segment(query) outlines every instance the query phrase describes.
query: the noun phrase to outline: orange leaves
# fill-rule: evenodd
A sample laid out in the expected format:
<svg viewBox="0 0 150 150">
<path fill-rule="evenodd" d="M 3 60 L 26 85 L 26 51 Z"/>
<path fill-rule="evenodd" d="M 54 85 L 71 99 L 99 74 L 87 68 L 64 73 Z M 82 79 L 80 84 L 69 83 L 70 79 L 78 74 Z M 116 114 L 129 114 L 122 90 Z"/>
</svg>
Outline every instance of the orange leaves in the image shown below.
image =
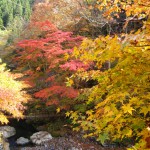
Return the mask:
<svg viewBox="0 0 150 150">
<path fill-rule="evenodd" d="M 43 31 L 50 31 L 48 30 L 55 32 L 53 31 L 57 31 L 58 30 L 56 26 L 47 20 L 46 21 L 40 22 L 33 22 L 33 26 L 34 25 L 38 27 Z"/>
<path fill-rule="evenodd" d="M 56 85 L 54 85 L 48 88 L 43 89 L 38 92 L 35 93 L 34 96 L 40 98 L 46 99 L 54 95 L 56 95 L 54 96 L 58 95 L 58 97 L 62 97 L 73 98 L 77 97 L 78 93 L 78 91 L 72 88 L 64 86 Z"/>
<path fill-rule="evenodd" d="M 25 103 L 26 103 L 29 98 L 29 96 L 21 89 L 28 87 L 28 86 L 21 82 L 15 80 L 16 78 L 16 76 L 14 75 L 10 75 L 12 74 L 5 70 L 5 66 L 1 64 L 0 65 L 0 122 L 4 123 L 8 123 L 7 117 L 6 114 L 12 115 L 14 117 L 18 118 L 22 118 L 23 116 L 23 110 L 26 108 L 22 105 Z M 20 76 L 21 75 L 17 76 L 20 77 Z"/>
<path fill-rule="evenodd" d="M 31 60 L 32 59 L 32 55 L 29 54 L 26 58 L 27 60 Z"/>
<path fill-rule="evenodd" d="M 116 0 L 105 0 L 101 1 L 97 0 L 96 1 L 92 1 L 90 4 L 86 4 L 90 7 L 87 8 L 90 10 L 94 10 L 96 6 L 105 18 L 107 18 L 107 21 L 112 21 L 113 19 L 113 14 L 118 13 L 118 14 L 122 11 L 120 10 L 125 10 L 127 17 L 133 16 L 137 15 L 136 16 L 140 17 L 141 14 L 143 14 L 143 12 L 148 16 L 150 12 L 149 6 L 150 8 L 150 4 L 149 0 L 136 0 L 132 1 L 128 0 L 124 1 Z M 98 19 L 97 21 L 99 21 Z"/>
<path fill-rule="evenodd" d="M 82 37 L 74 37 L 71 32 L 64 32 L 55 28 L 50 22 L 47 21 L 43 22 L 32 22 L 35 28 L 38 27 L 38 34 L 31 40 L 24 40 L 17 45 L 21 48 L 19 59 L 24 63 L 20 64 L 24 67 L 24 70 L 30 70 L 25 74 L 36 83 L 36 90 L 38 90 L 34 95 L 34 97 L 44 100 L 47 106 L 53 105 L 58 107 L 57 112 L 63 109 L 68 109 L 75 104 L 75 112 L 65 113 L 72 119 L 74 124 L 79 124 L 82 129 L 90 131 L 89 135 L 96 135 L 101 142 L 103 142 L 108 139 L 121 139 L 125 137 L 131 137 L 133 134 L 138 136 L 138 132 L 144 130 L 149 110 L 149 76 L 150 70 L 149 51 L 149 27 L 141 34 L 141 30 L 131 35 L 118 35 L 121 37 L 113 36 L 114 37 L 106 36 L 104 37 L 100 36 L 94 40 L 86 38 L 81 45 Z M 107 0 L 102 1 L 97 1 L 101 12 L 105 17 L 110 19 L 116 16 L 116 20 L 120 19 L 121 15 L 125 15 L 123 19 L 124 29 L 125 30 L 129 22 L 125 25 L 126 18 L 126 13 L 130 16 L 132 12 L 135 13 L 140 14 L 143 6 L 138 7 L 140 4 L 135 0 L 133 4 L 127 3 L 117 0 L 113 1 Z M 93 9 L 90 5 L 89 9 Z M 65 82 L 66 82 L 68 87 L 66 87 Z M 147 13 L 146 9 L 143 10 Z M 137 15 L 138 18 L 141 15 Z M 75 101 L 76 98 L 79 101 Z M 8 98 L 7 95 L 4 97 Z"/>
<path fill-rule="evenodd" d="M 55 99 L 51 99 L 47 101 L 46 104 L 47 106 L 54 105 L 58 105 L 59 104 L 59 100 Z"/>
<path fill-rule="evenodd" d="M 71 99 L 73 99 L 77 97 L 78 95 L 78 90 L 72 89 L 74 88 L 66 87 L 61 95 L 63 97 L 67 97 Z"/>
<path fill-rule="evenodd" d="M 48 82 L 52 81 L 52 83 L 55 79 L 55 76 L 50 76 L 52 77 L 48 77 L 46 80 L 46 82 Z"/>
<path fill-rule="evenodd" d="M 71 60 L 70 62 L 66 62 L 66 63 L 60 66 L 61 68 L 65 70 L 69 69 L 71 71 L 76 71 L 81 69 L 86 70 L 90 67 L 90 64 L 85 64 L 82 62 L 78 60 Z"/>
<path fill-rule="evenodd" d="M 34 96 L 38 98 L 41 98 L 46 99 L 51 95 L 50 92 L 49 88 L 44 88 L 46 89 L 43 89 L 38 92 L 34 93 Z"/>
<path fill-rule="evenodd" d="M 41 67 L 37 67 L 36 70 L 36 71 L 40 71 L 41 69 Z"/>
</svg>

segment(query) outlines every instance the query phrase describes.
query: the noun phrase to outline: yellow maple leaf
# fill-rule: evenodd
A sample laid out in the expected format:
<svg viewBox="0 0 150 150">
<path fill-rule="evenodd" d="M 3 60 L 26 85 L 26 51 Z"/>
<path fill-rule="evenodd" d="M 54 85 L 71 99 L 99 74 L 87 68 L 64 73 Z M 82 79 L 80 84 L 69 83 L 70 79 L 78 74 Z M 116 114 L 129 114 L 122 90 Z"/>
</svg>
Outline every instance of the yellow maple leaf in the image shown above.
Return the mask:
<svg viewBox="0 0 150 150">
<path fill-rule="evenodd" d="M 132 115 L 132 111 L 136 109 L 132 109 L 134 108 L 130 106 L 132 104 L 128 104 L 123 106 L 122 106 L 124 113 L 128 113 Z"/>
<path fill-rule="evenodd" d="M 65 113 L 68 118 L 70 116 L 70 112 L 67 112 Z"/>
<path fill-rule="evenodd" d="M 57 113 L 59 113 L 61 109 L 58 107 L 56 110 Z"/>
</svg>

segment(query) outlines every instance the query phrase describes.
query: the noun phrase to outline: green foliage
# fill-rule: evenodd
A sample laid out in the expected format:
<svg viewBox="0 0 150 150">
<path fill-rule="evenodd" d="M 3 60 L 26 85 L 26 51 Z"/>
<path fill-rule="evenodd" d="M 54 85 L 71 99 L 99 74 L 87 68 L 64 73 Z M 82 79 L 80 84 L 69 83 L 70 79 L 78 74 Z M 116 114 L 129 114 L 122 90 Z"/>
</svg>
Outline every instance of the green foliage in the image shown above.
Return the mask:
<svg viewBox="0 0 150 150">
<path fill-rule="evenodd" d="M 26 21 L 22 19 L 18 16 L 16 16 L 13 20 L 13 22 L 9 25 L 8 29 L 11 33 L 8 38 L 7 41 L 7 45 L 11 43 L 16 39 L 21 36 L 21 31 L 23 30 L 25 22 Z"/>
<path fill-rule="evenodd" d="M 30 0 L 24 0 L 26 1 L 22 0 L 1 0 L 0 3 L 0 17 L 3 23 L 3 26 L 7 27 L 8 26 L 11 24 L 16 16 L 20 17 L 20 19 L 23 18 L 26 20 L 28 20 L 30 16 L 31 12 L 31 4 L 33 0 L 32 1 Z"/>
<path fill-rule="evenodd" d="M 69 133 L 69 131 L 68 127 L 64 126 L 66 125 L 66 121 L 65 120 L 61 118 L 57 118 L 57 120 L 50 121 L 47 125 L 47 131 L 49 131 L 52 135 L 52 136 L 57 137 L 64 136 L 68 131 Z"/>
<path fill-rule="evenodd" d="M 13 42 L 13 41 L 19 37 L 20 37 L 21 31 L 22 31 L 24 27 L 27 23 L 30 18 L 31 12 L 31 8 L 33 4 L 34 0 L 1 0 L 0 3 L 0 30 L 7 30 L 11 31 L 10 37 L 8 39 L 7 44 L 9 44 Z"/>
</svg>

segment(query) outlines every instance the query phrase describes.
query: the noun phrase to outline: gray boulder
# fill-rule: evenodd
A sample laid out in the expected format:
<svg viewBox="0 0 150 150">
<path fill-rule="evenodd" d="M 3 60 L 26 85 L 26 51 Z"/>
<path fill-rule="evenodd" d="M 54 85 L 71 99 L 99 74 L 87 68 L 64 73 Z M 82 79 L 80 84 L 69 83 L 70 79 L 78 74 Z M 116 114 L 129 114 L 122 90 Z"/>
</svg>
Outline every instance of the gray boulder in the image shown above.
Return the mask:
<svg viewBox="0 0 150 150">
<path fill-rule="evenodd" d="M 29 143 L 29 139 L 22 137 L 21 137 L 17 139 L 16 143 L 19 145 L 24 145 Z"/>
<path fill-rule="evenodd" d="M 0 132 L 3 136 L 4 138 L 8 138 L 15 135 L 16 133 L 16 131 L 14 127 L 8 126 L 0 126 Z"/>
<path fill-rule="evenodd" d="M 4 135 L 0 134 L 0 150 L 10 150 L 9 145 L 9 144 L 3 136 Z"/>
<path fill-rule="evenodd" d="M 41 132 L 37 132 L 33 134 L 30 138 L 30 139 L 32 142 L 33 143 L 39 145 L 40 145 L 47 141 L 52 139 L 52 138 L 51 134 L 45 131 L 39 131 Z"/>
</svg>

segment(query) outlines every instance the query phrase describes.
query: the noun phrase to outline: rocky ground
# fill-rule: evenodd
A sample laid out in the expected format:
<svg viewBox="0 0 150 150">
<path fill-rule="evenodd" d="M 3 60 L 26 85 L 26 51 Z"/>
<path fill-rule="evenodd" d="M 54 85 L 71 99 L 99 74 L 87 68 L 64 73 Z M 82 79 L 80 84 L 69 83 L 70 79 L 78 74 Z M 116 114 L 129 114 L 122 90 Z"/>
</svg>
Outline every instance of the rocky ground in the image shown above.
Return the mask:
<svg viewBox="0 0 150 150">
<path fill-rule="evenodd" d="M 77 135 L 69 135 L 62 137 L 53 138 L 53 139 L 43 143 L 44 144 L 40 146 L 28 147 L 20 147 L 10 150 L 125 150 L 125 147 L 119 147 L 118 145 L 114 144 L 106 144 L 103 146 L 98 143 L 94 140 L 90 139 L 85 139 L 79 134 L 75 134 Z"/>
</svg>

